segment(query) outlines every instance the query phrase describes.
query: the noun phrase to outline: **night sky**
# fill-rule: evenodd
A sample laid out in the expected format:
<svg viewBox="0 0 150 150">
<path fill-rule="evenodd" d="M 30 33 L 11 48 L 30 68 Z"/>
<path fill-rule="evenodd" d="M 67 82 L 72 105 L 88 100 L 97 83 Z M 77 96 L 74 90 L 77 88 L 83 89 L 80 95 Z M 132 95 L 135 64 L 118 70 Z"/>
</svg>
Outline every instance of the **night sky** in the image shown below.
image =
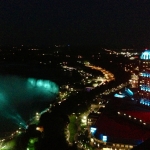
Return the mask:
<svg viewBox="0 0 150 150">
<path fill-rule="evenodd" d="M 42 45 L 61 44 L 84 45 L 110 45 L 127 47 L 128 46 L 143 46 L 150 47 L 150 0 L 79 0 L 13 0 L 0 0 L 0 45 L 17 45 L 21 44 L 28 45 Z"/>
</svg>

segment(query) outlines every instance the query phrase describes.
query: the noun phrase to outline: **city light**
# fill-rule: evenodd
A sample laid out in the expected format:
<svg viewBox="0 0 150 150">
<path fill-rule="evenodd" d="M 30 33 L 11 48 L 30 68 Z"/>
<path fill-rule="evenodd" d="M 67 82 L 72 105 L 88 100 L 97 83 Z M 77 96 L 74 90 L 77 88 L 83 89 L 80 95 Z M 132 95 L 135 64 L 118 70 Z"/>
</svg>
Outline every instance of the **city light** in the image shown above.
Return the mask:
<svg viewBox="0 0 150 150">
<path fill-rule="evenodd" d="M 36 131 L 37 130 L 41 132 L 45 131 L 44 130 L 44 128 L 42 127 L 36 127 Z"/>
<path fill-rule="evenodd" d="M 94 133 L 95 135 L 95 133 L 97 129 L 98 128 L 92 127 L 91 126 L 90 131 L 93 135 Z"/>
<path fill-rule="evenodd" d="M 102 141 L 105 142 L 107 142 L 107 136 L 103 135 Z"/>
</svg>

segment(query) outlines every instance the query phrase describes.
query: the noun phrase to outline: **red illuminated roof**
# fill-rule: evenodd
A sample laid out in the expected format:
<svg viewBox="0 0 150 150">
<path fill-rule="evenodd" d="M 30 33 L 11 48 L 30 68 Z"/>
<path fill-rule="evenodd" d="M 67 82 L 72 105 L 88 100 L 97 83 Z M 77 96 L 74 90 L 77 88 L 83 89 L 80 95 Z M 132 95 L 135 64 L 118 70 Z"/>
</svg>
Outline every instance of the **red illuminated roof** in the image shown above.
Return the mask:
<svg viewBox="0 0 150 150">
<path fill-rule="evenodd" d="M 127 120 L 123 118 L 115 117 L 117 118 L 112 118 L 108 116 L 104 115 L 101 115 L 97 121 L 95 125 L 97 128 L 98 135 L 99 134 L 104 134 L 108 136 L 119 138 L 126 139 L 145 140 L 149 138 L 150 136 L 150 130 L 146 129 L 144 129 L 141 127 L 132 123 Z"/>
</svg>

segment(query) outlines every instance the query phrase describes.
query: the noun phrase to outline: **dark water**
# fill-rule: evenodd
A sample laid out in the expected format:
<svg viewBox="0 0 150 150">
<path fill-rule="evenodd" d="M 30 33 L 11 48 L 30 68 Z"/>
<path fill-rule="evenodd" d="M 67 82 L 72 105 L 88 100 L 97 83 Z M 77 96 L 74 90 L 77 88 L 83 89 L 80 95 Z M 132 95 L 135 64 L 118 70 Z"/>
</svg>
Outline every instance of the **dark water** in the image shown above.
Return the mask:
<svg viewBox="0 0 150 150">
<path fill-rule="evenodd" d="M 58 87 L 55 83 L 48 80 L 37 79 L 31 78 L 23 78 L 16 76 L 0 76 L 0 137 L 4 136 L 5 133 L 11 132 L 19 128 L 21 122 L 22 126 L 24 126 L 29 119 L 34 116 L 36 112 L 39 112 L 49 106 L 49 105 L 54 99 L 58 92 Z"/>
</svg>

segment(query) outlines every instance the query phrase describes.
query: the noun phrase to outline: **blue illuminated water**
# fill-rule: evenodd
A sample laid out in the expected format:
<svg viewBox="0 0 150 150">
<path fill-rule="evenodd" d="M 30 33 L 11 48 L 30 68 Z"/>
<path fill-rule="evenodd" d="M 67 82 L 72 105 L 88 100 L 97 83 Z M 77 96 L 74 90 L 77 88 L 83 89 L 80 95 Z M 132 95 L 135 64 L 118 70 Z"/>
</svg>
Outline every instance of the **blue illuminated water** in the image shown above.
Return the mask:
<svg viewBox="0 0 150 150">
<path fill-rule="evenodd" d="M 50 103 L 54 100 L 59 90 L 58 86 L 53 82 L 49 80 L 38 79 L 32 78 L 23 78 L 16 76 L 0 76 L 0 136 L 3 136 L 3 133 L 12 131 L 20 126 L 20 122 L 24 127 L 26 123 L 36 112 L 39 112 L 48 107 Z"/>
</svg>

